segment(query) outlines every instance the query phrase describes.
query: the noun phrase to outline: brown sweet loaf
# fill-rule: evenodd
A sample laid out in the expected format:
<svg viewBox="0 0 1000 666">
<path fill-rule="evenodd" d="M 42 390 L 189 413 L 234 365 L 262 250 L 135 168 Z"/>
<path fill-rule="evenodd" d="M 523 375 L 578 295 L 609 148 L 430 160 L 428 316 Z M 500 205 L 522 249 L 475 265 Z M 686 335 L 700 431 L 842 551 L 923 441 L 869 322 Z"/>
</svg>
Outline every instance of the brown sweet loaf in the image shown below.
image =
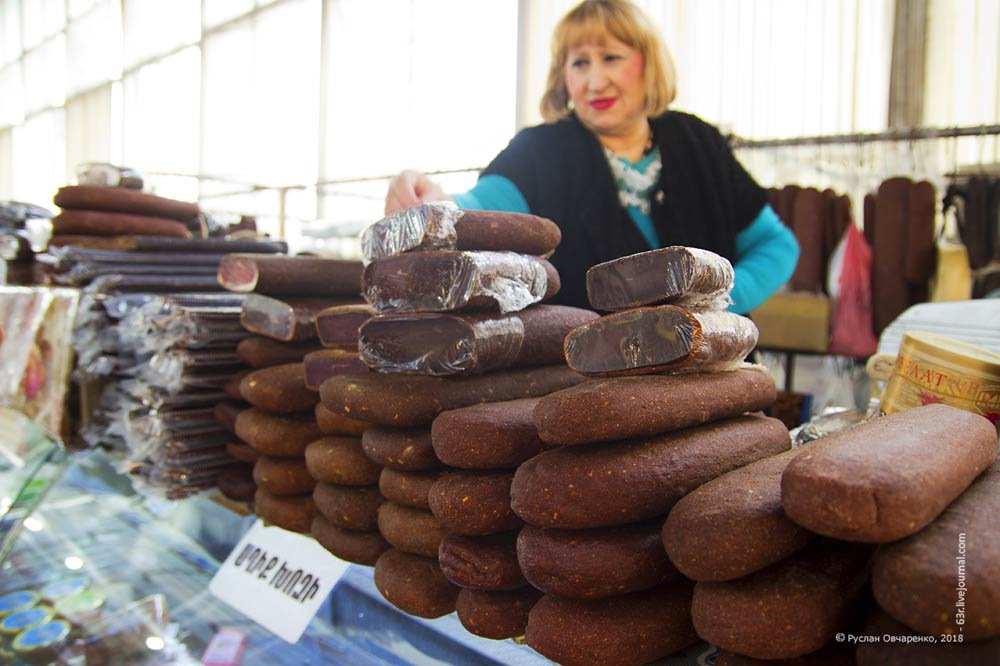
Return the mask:
<svg viewBox="0 0 1000 666">
<path fill-rule="evenodd" d="M 215 404 L 213 408 L 213 416 L 218 423 L 229 432 L 235 434 L 235 424 L 238 414 L 249 406 L 245 403 L 231 400 L 224 400 Z"/>
<path fill-rule="evenodd" d="M 358 296 L 360 292 L 362 265 L 361 261 L 336 259 L 313 256 L 302 256 L 247 254 L 234 253 L 223 256 L 218 267 L 218 283 L 229 291 L 245 293 L 252 292 L 271 295 L 300 294 L 315 296 Z"/>
<path fill-rule="evenodd" d="M 336 349 L 322 349 L 308 353 L 303 359 L 305 378 L 305 386 L 312 391 L 318 391 L 323 383 L 331 377 L 343 374 L 354 374 L 368 371 L 367 366 L 363 363 L 356 350 Z"/>
<path fill-rule="evenodd" d="M 443 412 L 437 416 L 431 426 L 432 445 L 439 459 L 448 465 L 465 469 L 511 469 L 550 447 L 540 440 L 532 415 L 539 398 L 527 398 L 516 400 L 481 404 Z"/>
<path fill-rule="evenodd" d="M 582 382 L 585 378 L 563 365 L 553 365 L 498 371 L 486 374 L 446 378 L 422 376 L 388 375 L 369 373 L 335 376 L 323 383 L 320 392 L 323 404 L 332 411 L 355 418 L 395 427 L 429 425 L 440 412 L 481 403 L 505 401 L 543 395 Z"/>
<path fill-rule="evenodd" d="M 925 290 L 936 265 L 935 214 L 937 197 L 934 186 L 927 180 L 914 183 L 909 192 L 908 203 L 908 213 L 906 223 L 906 239 L 907 243 L 904 254 L 904 277 L 910 285 Z"/>
<path fill-rule="evenodd" d="M 374 462 L 385 467 L 402 471 L 431 471 L 442 469 L 445 465 L 437 458 L 432 446 L 430 428 L 425 427 L 407 428 L 395 428 L 375 426 L 365 431 L 361 440 L 364 453 Z"/>
<path fill-rule="evenodd" d="M 277 497 L 300 495 L 312 492 L 316 482 L 310 475 L 303 459 L 292 458 L 274 458 L 262 455 L 254 465 L 253 478 L 258 487 Z"/>
<path fill-rule="evenodd" d="M 307 444 L 322 437 L 311 413 L 284 415 L 274 415 L 255 408 L 249 408 L 239 414 L 235 424 L 237 436 L 259 452 L 273 457 L 303 457 Z"/>
<path fill-rule="evenodd" d="M 245 295 L 241 308 L 240 323 L 250 332 L 283 342 L 301 342 L 314 340 L 316 336 L 315 321 L 318 313 L 330 307 L 354 303 L 359 299 L 347 297 L 276 297 L 253 293 Z"/>
<path fill-rule="evenodd" d="M 527 644 L 547 658 L 567 666 L 638 666 L 666 656 L 695 643 L 697 639 L 691 620 L 692 583 L 681 579 L 648 590 L 620 596 L 588 600 L 567 599 L 547 594 L 530 610 L 526 634 Z"/>
<path fill-rule="evenodd" d="M 431 619 L 443 616 L 454 610 L 459 588 L 450 583 L 443 575 L 435 559 L 417 556 L 391 548 L 381 554 L 375 564 L 374 581 L 377 588 L 384 598 L 401 610 L 411 615 Z"/>
<path fill-rule="evenodd" d="M 698 582 L 695 588 L 691 612 L 695 628 L 703 639 L 721 648 L 761 659 L 789 659 L 819 650 L 833 638 L 835 633 L 844 629 L 855 602 L 867 581 L 871 548 L 867 546 L 817 539 L 809 546 L 781 562 L 742 578 L 723 582 Z"/>
<path fill-rule="evenodd" d="M 613 377 L 667 371 L 704 372 L 736 369 L 757 343 L 758 331 L 751 319 L 726 311 L 696 312 L 670 305 L 637 308 L 607 315 L 579 326 L 566 336 L 564 344 L 565 357 L 569 367 L 584 375 L 596 377 Z"/>
<path fill-rule="evenodd" d="M 371 318 L 361 326 L 359 337 L 360 357 L 368 367 L 383 372 L 444 376 L 479 373 L 499 369 L 561 363 L 563 359 L 563 339 L 573 328 L 598 317 L 596 313 L 585 309 L 556 305 L 533 305 L 523 310 L 506 314 L 492 313 L 412 313 L 385 315 Z"/>
<path fill-rule="evenodd" d="M 294 343 L 285 343 L 261 336 L 252 336 L 243 339 L 237 345 L 236 352 L 240 361 L 256 369 L 291 363 L 301 362 L 306 354 L 321 347 L 316 342 Z"/>
<path fill-rule="evenodd" d="M 495 534 L 519 528 L 523 522 L 511 511 L 510 488 L 515 473 L 507 471 L 483 472 L 453 472 L 445 475 L 434 483 L 428 496 L 433 515 L 448 529 L 454 532 L 471 536 Z"/>
<path fill-rule="evenodd" d="M 597 310 L 622 310 L 640 306 L 667 303 L 700 309 L 711 304 L 714 309 L 725 308 L 727 296 L 732 287 L 734 276 L 732 265 L 726 258 L 707 250 L 681 246 L 670 246 L 635 254 L 592 266 L 586 272 L 586 285 L 588 301 Z"/>
<path fill-rule="evenodd" d="M 432 485 L 447 471 L 443 470 L 428 472 L 407 472 L 395 470 L 387 467 L 382 469 L 378 482 L 379 490 L 385 498 L 402 505 L 430 511 L 429 495 Z"/>
<path fill-rule="evenodd" d="M 52 201 L 61 208 L 100 211 L 109 211 L 168 218 L 182 222 L 188 222 L 198 217 L 200 210 L 198 204 L 165 198 L 135 190 L 94 185 L 72 185 L 60 187 Z"/>
<path fill-rule="evenodd" d="M 948 506 L 942 514 L 920 532 L 900 541 L 880 547 L 874 560 L 872 586 L 875 597 L 882 609 L 912 628 L 929 635 L 960 634 L 970 641 L 1000 636 L 1000 533 L 996 528 L 997 517 L 1000 513 L 1000 462 L 994 462 L 962 495 Z"/>
<path fill-rule="evenodd" d="M 522 213 L 457 209 L 448 202 L 430 202 L 410 207 L 390 214 L 366 228 L 361 235 L 363 255 L 368 261 L 400 253 L 434 248 L 468 250 L 501 250 L 540 256 L 553 253 L 561 238 L 559 227 L 547 218 Z"/>
<path fill-rule="evenodd" d="M 316 405 L 314 413 L 317 426 L 322 434 L 327 435 L 360 437 L 372 424 L 366 421 L 360 421 L 331 411 L 321 403 Z"/>
<path fill-rule="evenodd" d="M 383 537 L 395 548 L 404 552 L 431 558 L 437 558 L 439 546 L 446 530 L 430 512 L 385 501 L 378 509 L 378 528 Z"/>
<path fill-rule="evenodd" d="M 65 210 L 51 219 L 53 234 L 64 235 L 76 234 L 102 236 L 137 235 L 158 236 L 180 238 L 191 238 L 191 233 L 183 223 L 165 218 L 122 213 L 79 210 Z"/>
<path fill-rule="evenodd" d="M 931 404 L 882 417 L 849 430 L 824 437 L 803 447 L 802 453 L 789 463 L 782 477 L 782 504 L 788 517 L 813 532 L 844 540 L 883 543 L 897 540 L 919 531 L 932 520 L 993 462 L 997 452 L 997 432 L 985 417 L 942 404 Z"/>
<path fill-rule="evenodd" d="M 266 522 L 290 531 L 308 534 L 313 520 L 318 514 L 311 494 L 282 497 L 275 496 L 258 487 L 254 496 L 254 510 L 257 515 Z"/>
<path fill-rule="evenodd" d="M 261 455 L 257 450 L 242 441 L 236 440 L 229 440 L 226 444 L 226 449 L 230 456 L 238 461 L 251 464 L 255 464 Z"/>
<path fill-rule="evenodd" d="M 781 476 L 787 465 L 802 449 L 791 450 L 750 464 L 727 473 L 699 487 L 684 497 L 674 506 L 663 526 L 662 542 L 672 562 L 687 577 L 697 581 L 720 581 L 738 578 L 782 560 L 807 544 L 812 535 L 785 516 L 781 502 Z"/>
<path fill-rule="evenodd" d="M 492 535 L 471 537 L 450 532 L 445 534 L 440 543 L 438 554 L 438 560 L 444 574 L 451 582 L 464 588 L 495 591 L 516 589 L 526 585 L 526 581 L 519 565 L 516 549 L 517 531 Z"/>
<path fill-rule="evenodd" d="M 318 481 L 326 483 L 354 486 L 369 486 L 378 483 L 382 467 L 367 457 L 361 448 L 361 440 L 357 438 L 326 436 L 309 443 L 305 450 L 305 462 L 312 477 Z"/>
<path fill-rule="evenodd" d="M 959 665 L 990 666 L 1000 666 L 1000 637 L 977 641 L 943 642 L 940 636 L 934 636 L 937 640 L 933 642 L 925 642 L 927 637 L 917 633 L 883 613 L 879 613 L 865 628 L 864 635 L 876 638 L 858 643 L 856 655 L 856 666 L 955 666 Z M 886 635 L 897 639 L 890 642 L 882 640 Z M 909 637 L 914 637 L 906 642 Z"/>
<path fill-rule="evenodd" d="M 253 469 L 251 465 L 235 465 L 220 472 L 216 480 L 217 485 L 221 493 L 226 497 L 232 500 L 242 502 L 248 502 L 252 500 L 256 489 L 256 485 L 253 479 Z"/>
<path fill-rule="evenodd" d="M 324 347 L 346 349 L 357 351 L 360 327 L 377 313 L 371 305 L 365 304 L 350 305 L 336 306 L 325 309 L 316 315 L 315 325 L 318 338 Z"/>
<path fill-rule="evenodd" d="M 227 397 L 231 400 L 242 403 L 246 403 L 245 402 L 239 390 L 240 383 L 244 377 L 254 370 L 249 368 L 233 374 L 225 384 L 223 388 L 223 391 Z"/>
<path fill-rule="evenodd" d="M 788 431 L 779 420 L 761 416 L 743 416 L 737 418 L 643 439 L 616 443 L 585 444 L 546 451 L 524 463 L 517 469 L 511 489 L 511 502 L 514 512 L 528 523 L 538 526 L 573 529 L 620 525 L 665 515 L 679 499 L 700 485 L 729 471 L 788 449 L 791 445 Z"/>
<path fill-rule="evenodd" d="M 674 375 L 649 375 L 591 380 L 542 397 L 532 415 L 542 441 L 556 445 L 567 445 L 645 437 L 762 410 L 774 403 L 776 396 L 775 382 L 767 373 L 753 369 L 741 369 L 727 372 Z"/>
<path fill-rule="evenodd" d="M 390 547 L 378 531 L 371 532 L 351 531 L 340 529 L 327 520 L 323 515 L 317 515 L 311 525 L 311 532 L 319 544 L 337 557 L 346 561 L 368 566 L 373 566 L 381 554 L 387 551 Z"/>
<path fill-rule="evenodd" d="M 456 613 L 461 623 L 466 630 L 475 635 L 496 640 L 523 636 L 528 622 L 529 612 L 542 596 L 541 592 L 530 586 L 525 586 L 514 590 L 495 591 L 463 589 L 459 592 L 456 602 Z"/>
<path fill-rule="evenodd" d="M 377 511 L 385 499 L 375 486 L 347 486 L 323 483 L 317 483 L 313 491 L 313 498 L 318 511 L 331 525 L 340 529 L 354 531 L 376 531 L 378 527 Z"/>
<path fill-rule="evenodd" d="M 580 530 L 545 529 L 528 525 L 521 530 L 517 540 L 517 557 L 525 578 L 535 587 L 545 592 L 569 598 L 589 599 L 621 595 L 653 587 L 678 576 L 677 569 L 672 565 L 663 549 L 660 534 L 662 519 L 615 527 Z"/>
<path fill-rule="evenodd" d="M 511 252 L 466 252 L 442 250 L 431 250 L 381 258 L 365 267 L 362 277 L 362 292 L 366 300 L 382 314 L 398 312 L 439 312 L 478 309 L 498 309 L 502 312 L 515 311 L 557 295 L 560 287 L 559 273 L 547 260 Z"/>
<path fill-rule="evenodd" d="M 875 335 L 879 336 L 884 329 L 911 304 L 910 286 L 905 277 L 906 254 L 902 251 L 907 245 L 907 230 L 909 207 L 909 199 L 912 181 L 903 177 L 894 177 L 883 181 L 879 186 L 874 202 L 874 215 L 878 222 L 873 230 L 871 243 L 873 256 L 871 281 L 872 299 L 872 316 Z"/>
<path fill-rule="evenodd" d="M 287 414 L 314 410 L 318 400 L 317 394 L 305 387 L 305 375 L 303 363 L 296 362 L 260 369 L 250 373 L 241 380 L 240 391 L 246 401 L 259 409 L 274 414 Z"/>
</svg>

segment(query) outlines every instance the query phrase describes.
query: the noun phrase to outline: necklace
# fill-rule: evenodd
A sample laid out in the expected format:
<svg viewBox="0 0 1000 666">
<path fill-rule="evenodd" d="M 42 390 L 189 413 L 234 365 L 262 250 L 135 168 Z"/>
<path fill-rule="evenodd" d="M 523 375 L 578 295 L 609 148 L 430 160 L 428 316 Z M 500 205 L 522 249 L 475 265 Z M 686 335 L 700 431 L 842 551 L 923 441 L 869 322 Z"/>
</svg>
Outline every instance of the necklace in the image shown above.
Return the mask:
<svg viewBox="0 0 1000 666">
<path fill-rule="evenodd" d="M 661 158 L 658 146 L 656 146 L 634 165 L 627 160 L 616 156 L 609 149 L 604 148 L 605 155 L 613 174 L 618 192 L 620 202 L 624 207 L 634 206 L 644 215 L 650 215 L 650 208 L 649 195 L 659 179 L 662 168 Z M 641 163 L 648 160 L 644 167 L 637 168 Z"/>
</svg>

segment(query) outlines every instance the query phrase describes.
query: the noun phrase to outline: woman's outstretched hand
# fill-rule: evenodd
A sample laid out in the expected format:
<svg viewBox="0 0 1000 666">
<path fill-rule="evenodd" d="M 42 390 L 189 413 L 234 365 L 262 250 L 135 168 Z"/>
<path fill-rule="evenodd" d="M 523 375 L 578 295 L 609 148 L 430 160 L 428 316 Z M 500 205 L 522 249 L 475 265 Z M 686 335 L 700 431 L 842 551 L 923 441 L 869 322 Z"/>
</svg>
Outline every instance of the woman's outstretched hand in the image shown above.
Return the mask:
<svg viewBox="0 0 1000 666">
<path fill-rule="evenodd" d="M 385 215 L 425 202 L 446 200 L 453 201 L 452 197 L 445 193 L 442 188 L 425 174 L 414 170 L 405 170 L 394 177 L 390 181 L 385 204 Z"/>
</svg>

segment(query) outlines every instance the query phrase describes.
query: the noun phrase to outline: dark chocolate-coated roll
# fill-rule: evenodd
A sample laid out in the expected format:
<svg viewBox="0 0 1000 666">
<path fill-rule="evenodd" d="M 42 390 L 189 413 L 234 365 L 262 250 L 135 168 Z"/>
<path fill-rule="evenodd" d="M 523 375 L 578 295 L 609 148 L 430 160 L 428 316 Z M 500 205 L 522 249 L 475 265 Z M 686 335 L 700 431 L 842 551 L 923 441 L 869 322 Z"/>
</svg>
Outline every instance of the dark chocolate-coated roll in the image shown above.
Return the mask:
<svg viewBox="0 0 1000 666">
<path fill-rule="evenodd" d="M 274 458 L 262 455 L 255 464 L 253 474 L 254 480 L 258 487 L 277 497 L 300 495 L 312 492 L 316 481 L 310 476 L 304 460 L 293 458 Z"/>
<path fill-rule="evenodd" d="M 317 515 L 311 525 L 311 531 L 318 543 L 337 557 L 346 561 L 368 566 L 373 566 L 381 554 L 391 548 L 378 531 L 366 532 L 344 530 L 338 528 L 321 515 Z"/>
<path fill-rule="evenodd" d="M 323 483 L 317 483 L 313 491 L 313 498 L 318 510 L 331 525 L 340 529 L 354 531 L 376 531 L 378 527 L 377 511 L 385 499 L 375 486 L 347 486 Z"/>
<path fill-rule="evenodd" d="M 366 456 L 361 447 L 361 440 L 357 438 L 326 436 L 308 444 L 305 450 L 305 462 L 312 477 L 318 481 L 326 483 L 355 486 L 370 486 L 378 483 L 381 467 Z"/>
<path fill-rule="evenodd" d="M 312 413 L 285 415 L 270 414 L 255 408 L 249 408 L 240 413 L 236 421 L 236 433 L 239 438 L 263 454 L 276 457 L 303 457 L 307 445 L 321 437 Z"/>
<path fill-rule="evenodd" d="M 439 459 L 451 466 L 467 469 L 511 469 L 540 452 L 551 447 L 541 441 L 532 416 L 539 398 L 527 398 L 518 400 L 481 404 L 443 412 L 436 417 L 431 427 L 432 444 Z"/>
<path fill-rule="evenodd" d="M 448 530 L 467 535 L 488 535 L 516 529 L 523 525 L 521 520 L 511 509 L 510 488 L 515 473 L 507 471 L 489 472 L 484 471 L 474 472 L 447 473 L 432 486 L 429 496 L 430 507 L 436 517 Z"/>
<path fill-rule="evenodd" d="M 384 538 L 395 548 L 404 552 L 431 558 L 437 558 L 439 547 L 445 531 L 437 519 L 430 512 L 385 501 L 378 509 L 378 527 Z"/>
<path fill-rule="evenodd" d="M 454 610 L 459 588 L 450 583 L 444 576 L 435 559 L 414 555 L 390 548 L 379 557 L 375 565 L 374 580 L 376 586 L 385 599 L 404 612 L 421 617 L 431 619 L 443 616 Z"/>
<path fill-rule="evenodd" d="M 299 362 L 279 365 L 256 370 L 243 378 L 240 384 L 240 392 L 246 401 L 259 409 L 274 414 L 287 414 L 314 410 L 319 401 L 317 393 L 308 389 L 305 384 L 305 373 L 303 363 Z"/>
<path fill-rule="evenodd" d="M 374 462 L 385 467 L 402 471 L 431 471 L 443 468 L 444 464 L 439 460 L 434 452 L 431 439 L 431 431 L 429 427 L 399 428 L 376 426 L 366 430 L 362 436 L 362 447 L 365 454 Z"/>
<path fill-rule="evenodd" d="M 450 532 L 445 534 L 440 543 L 438 554 L 439 564 L 446 577 L 453 583 L 462 587 L 484 590 L 509 590 L 524 586 L 526 581 L 518 562 L 516 547 L 517 531 L 492 535 L 471 537 Z"/>
<path fill-rule="evenodd" d="M 463 589 L 459 592 L 456 602 L 456 612 L 461 623 L 470 633 L 482 637 L 498 640 L 520 636 L 524 634 L 528 621 L 529 612 L 543 594 L 531 586 L 524 586 L 515 590 L 501 591 L 494 591 Z"/>
<path fill-rule="evenodd" d="M 385 467 L 381 472 L 378 483 L 379 489 L 385 498 L 398 504 L 430 511 L 429 494 L 432 486 L 447 470 L 442 470 L 427 472 L 404 472 Z"/>
<path fill-rule="evenodd" d="M 311 494 L 282 497 L 275 496 L 262 489 L 258 488 L 254 496 L 254 509 L 256 514 L 265 521 L 287 530 L 308 534 L 312 521 L 318 513 L 312 498 Z"/>
</svg>

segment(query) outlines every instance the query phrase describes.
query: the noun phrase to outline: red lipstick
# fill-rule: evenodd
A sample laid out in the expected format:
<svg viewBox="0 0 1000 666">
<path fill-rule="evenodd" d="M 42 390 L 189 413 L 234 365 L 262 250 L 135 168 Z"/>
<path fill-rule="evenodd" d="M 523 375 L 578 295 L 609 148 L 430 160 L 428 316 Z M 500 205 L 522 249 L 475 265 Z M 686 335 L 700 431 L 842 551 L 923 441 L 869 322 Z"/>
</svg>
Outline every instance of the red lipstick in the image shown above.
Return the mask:
<svg viewBox="0 0 1000 666">
<path fill-rule="evenodd" d="M 616 98 L 600 98 L 591 101 L 590 106 L 596 110 L 605 110 L 609 108 L 616 102 Z"/>
</svg>

